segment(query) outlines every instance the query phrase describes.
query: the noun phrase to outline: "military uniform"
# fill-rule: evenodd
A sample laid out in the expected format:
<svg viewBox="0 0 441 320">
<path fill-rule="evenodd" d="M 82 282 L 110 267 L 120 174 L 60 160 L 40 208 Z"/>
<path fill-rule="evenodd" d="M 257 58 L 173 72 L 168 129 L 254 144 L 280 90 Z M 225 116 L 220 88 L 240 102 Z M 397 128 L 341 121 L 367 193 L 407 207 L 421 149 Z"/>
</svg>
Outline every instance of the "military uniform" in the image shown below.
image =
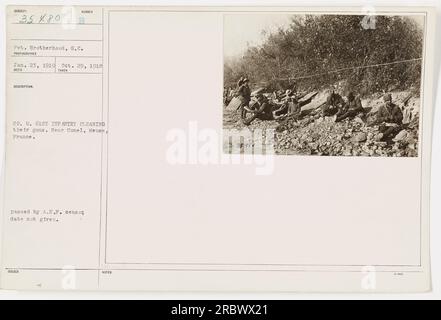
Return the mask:
<svg viewBox="0 0 441 320">
<path fill-rule="evenodd" d="M 379 109 L 377 115 L 376 122 L 379 123 L 393 123 L 401 125 L 402 123 L 403 118 L 403 114 L 401 110 L 398 106 L 391 102 L 388 104 L 382 105 Z"/>
<path fill-rule="evenodd" d="M 258 98 L 258 99 L 252 106 L 255 110 L 253 114 L 250 118 L 247 119 L 243 118 L 243 121 L 245 125 L 249 125 L 252 121 L 258 118 L 262 120 L 272 120 L 274 119 L 273 112 L 273 106 L 269 103 L 268 99 L 263 96 L 262 96 Z"/>
<path fill-rule="evenodd" d="M 337 115 L 336 122 L 338 122 L 350 117 L 354 117 L 358 115 L 360 113 L 364 113 L 364 108 L 362 107 L 361 100 L 358 96 L 356 97 L 350 94 L 348 98 L 348 102 L 344 104 L 343 108 L 339 111 Z"/>
<path fill-rule="evenodd" d="M 322 116 L 332 116 L 336 114 L 338 112 L 340 107 L 344 104 L 344 100 L 342 98 L 339 94 L 332 92 L 327 98 L 326 102 L 322 107 Z"/>
<path fill-rule="evenodd" d="M 239 109 L 241 110 L 241 114 L 243 118 L 245 114 L 245 112 L 244 108 L 247 107 L 251 99 L 251 90 L 246 80 L 239 88 L 238 91 L 238 96 L 241 102 Z"/>
<path fill-rule="evenodd" d="M 383 135 L 382 140 L 384 140 L 393 137 L 401 131 L 402 129 L 403 114 L 401 110 L 397 105 L 392 102 L 392 98 L 390 94 L 386 94 L 384 97 L 385 104 L 380 107 L 377 113 L 376 119 L 374 124 L 379 124 L 379 130 Z"/>
</svg>

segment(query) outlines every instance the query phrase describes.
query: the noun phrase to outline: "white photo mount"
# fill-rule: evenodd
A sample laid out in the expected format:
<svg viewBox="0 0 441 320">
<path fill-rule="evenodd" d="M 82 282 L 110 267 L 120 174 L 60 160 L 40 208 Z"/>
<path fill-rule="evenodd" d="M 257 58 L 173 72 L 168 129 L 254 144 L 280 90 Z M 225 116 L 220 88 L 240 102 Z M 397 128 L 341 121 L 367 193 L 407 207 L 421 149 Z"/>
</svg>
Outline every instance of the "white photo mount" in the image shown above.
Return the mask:
<svg viewBox="0 0 441 320">
<path fill-rule="evenodd" d="M 227 7 L 103 7 L 9 6 L 7 10 L 7 88 L 6 151 L 0 284 L 2 289 L 37 290 L 244 291 L 351 292 L 422 292 L 430 290 L 429 215 L 430 160 L 432 123 L 435 10 L 423 7 L 376 7 L 375 15 L 420 16 L 424 20 L 418 156 L 398 158 L 383 157 L 279 155 L 244 159 L 219 152 L 216 157 L 203 157 L 210 146 L 222 145 L 223 121 L 222 91 L 224 79 L 224 55 L 227 20 L 233 16 L 281 15 L 363 15 L 361 8 Z"/>
</svg>

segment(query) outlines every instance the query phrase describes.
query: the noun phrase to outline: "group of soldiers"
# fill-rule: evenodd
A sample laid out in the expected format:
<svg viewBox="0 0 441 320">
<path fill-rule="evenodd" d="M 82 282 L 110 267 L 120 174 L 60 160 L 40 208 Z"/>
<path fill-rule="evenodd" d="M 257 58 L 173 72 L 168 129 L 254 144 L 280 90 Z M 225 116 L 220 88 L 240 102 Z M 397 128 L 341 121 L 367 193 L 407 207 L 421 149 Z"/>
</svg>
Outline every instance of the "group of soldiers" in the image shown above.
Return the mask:
<svg viewBox="0 0 441 320">
<path fill-rule="evenodd" d="M 297 97 L 293 91 L 289 89 L 283 93 L 274 91 L 271 98 L 264 94 L 264 89 L 260 88 L 252 93 L 249 84 L 249 78 L 241 77 L 238 82 L 236 90 L 234 91 L 234 95 L 240 100 L 240 104 L 237 110 L 240 110 L 242 120 L 245 125 L 249 125 L 254 119 L 267 120 L 279 120 L 288 117 L 296 117 L 300 116 L 301 109 Z M 228 104 L 229 100 L 227 95 L 227 98 L 224 97 L 224 103 Z M 230 89 L 225 94 L 232 94 Z"/>
<path fill-rule="evenodd" d="M 311 113 L 315 118 L 324 117 L 332 117 L 335 122 L 339 122 L 345 119 L 350 119 L 358 116 L 369 126 L 378 125 L 382 140 L 387 140 L 392 138 L 403 129 L 403 114 L 401 110 L 392 100 L 392 95 L 389 93 L 384 94 L 383 99 L 384 103 L 380 107 L 374 116 L 370 114 L 363 108 L 360 97 L 352 92 L 348 93 L 345 99 L 333 90 L 329 95 L 325 103 Z M 279 92 L 274 92 L 270 95 L 265 95 L 263 87 L 251 93 L 248 78 L 243 77 L 239 79 L 235 92 L 235 96 L 240 100 L 239 108 L 243 123 L 248 126 L 254 119 L 267 120 L 275 120 L 292 119 L 296 121 L 302 117 L 301 104 L 296 93 L 289 89 L 283 93 Z"/>
<path fill-rule="evenodd" d="M 321 107 L 322 116 L 335 116 L 335 122 L 341 121 L 347 118 L 353 118 L 358 116 L 365 121 L 368 126 L 378 125 L 382 140 L 387 140 L 392 138 L 404 128 L 403 121 L 403 113 L 399 106 L 393 103 L 391 94 L 386 92 L 383 96 L 383 103 L 379 108 L 375 115 L 370 115 L 365 108 L 363 108 L 360 97 L 351 92 L 347 96 L 346 101 L 338 94 L 333 91 L 328 97 L 326 103 Z"/>
</svg>

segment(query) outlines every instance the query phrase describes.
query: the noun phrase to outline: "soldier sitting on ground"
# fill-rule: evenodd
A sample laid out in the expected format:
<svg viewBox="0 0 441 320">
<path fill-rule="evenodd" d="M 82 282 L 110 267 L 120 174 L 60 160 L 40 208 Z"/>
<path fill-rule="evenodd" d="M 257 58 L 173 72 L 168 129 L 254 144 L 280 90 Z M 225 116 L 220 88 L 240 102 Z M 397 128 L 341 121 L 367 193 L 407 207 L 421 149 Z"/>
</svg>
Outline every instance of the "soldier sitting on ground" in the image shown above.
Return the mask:
<svg viewBox="0 0 441 320">
<path fill-rule="evenodd" d="M 299 100 L 294 96 L 288 104 L 288 113 L 287 117 L 297 120 L 300 118 L 301 114 L 301 106 Z"/>
<path fill-rule="evenodd" d="M 301 107 L 296 95 L 292 90 L 288 89 L 285 94 L 281 102 L 274 102 L 272 103 L 279 107 L 273 109 L 273 118 L 276 120 L 288 119 L 293 119 L 297 120 L 301 114 Z"/>
<path fill-rule="evenodd" d="M 293 118 L 297 120 L 300 117 L 301 113 L 301 108 L 300 103 L 296 95 L 293 91 L 289 90 L 289 97 L 287 100 L 288 109 L 287 112 L 287 117 L 293 119 Z"/>
<path fill-rule="evenodd" d="M 379 109 L 377 113 L 375 121 L 371 125 L 379 124 L 379 130 L 382 135 L 381 140 L 387 140 L 392 138 L 396 136 L 402 129 L 403 114 L 401 110 L 397 105 L 392 102 L 392 97 L 390 93 L 386 93 L 383 98 L 384 103 Z"/>
<path fill-rule="evenodd" d="M 334 121 L 339 122 L 347 118 L 352 118 L 362 113 L 363 115 L 365 111 L 362 106 L 360 97 L 355 95 L 353 92 L 350 92 L 347 97 L 348 100 L 339 111 L 337 114 L 336 120 Z"/>
<path fill-rule="evenodd" d="M 273 115 L 274 119 L 280 119 L 286 117 L 288 113 L 289 109 L 289 105 L 293 98 L 293 94 L 291 90 L 287 89 L 281 101 L 273 101 L 274 106 L 273 111 Z"/>
<path fill-rule="evenodd" d="M 243 117 L 243 123 L 248 126 L 251 122 L 257 118 L 261 120 L 274 120 L 273 111 L 273 107 L 266 97 L 263 94 L 263 88 L 254 94 L 255 98 L 249 107 L 246 107 L 245 110 L 249 112 L 252 112 L 252 116 L 248 118 Z"/>
<path fill-rule="evenodd" d="M 322 107 L 321 111 L 322 111 L 321 115 L 325 117 L 326 116 L 334 116 L 340 109 L 344 104 L 344 100 L 343 99 L 339 94 L 334 91 L 332 91 L 332 92 L 327 98 L 326 102 Z"/>
</svg>

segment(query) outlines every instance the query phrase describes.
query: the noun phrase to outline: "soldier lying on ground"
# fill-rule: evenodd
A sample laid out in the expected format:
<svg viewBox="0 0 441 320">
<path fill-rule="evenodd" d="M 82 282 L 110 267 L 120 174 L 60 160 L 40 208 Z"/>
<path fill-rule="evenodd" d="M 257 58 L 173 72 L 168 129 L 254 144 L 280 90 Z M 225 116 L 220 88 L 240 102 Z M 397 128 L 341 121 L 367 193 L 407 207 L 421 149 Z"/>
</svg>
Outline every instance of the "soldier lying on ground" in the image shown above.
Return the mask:
<svg viewBox="0 0 441 320">
<path fill-rule="evenodd" d="M 382 135 L 381 140 L 387 140 L 393 138 L 404 128 L 402 123 L 403 119 L 403 114 L 401 110 L 397 105 L 392 102 L 392 97 L 390 93 L 386 93 L 383 98 L 384 103 L 379 109 L 377 113 L 376 118 L 370 125 L 379 125 L 379 130 Z"/>
<path fill-rule="evenodd" d="M 347 97 L 348 101 L 347 102 L 343 104 L 342 108 L 337 112 L 336 117 L 336 122 L 339 122 L 347 118 L 352 118 L 358 115 L 359 114 L 364 114 L 365 111 L 363 107 L 362 108 L 361 100 L 359 96 L 355 96 L 353 92 L 350 92 Z"/>
</svg>

